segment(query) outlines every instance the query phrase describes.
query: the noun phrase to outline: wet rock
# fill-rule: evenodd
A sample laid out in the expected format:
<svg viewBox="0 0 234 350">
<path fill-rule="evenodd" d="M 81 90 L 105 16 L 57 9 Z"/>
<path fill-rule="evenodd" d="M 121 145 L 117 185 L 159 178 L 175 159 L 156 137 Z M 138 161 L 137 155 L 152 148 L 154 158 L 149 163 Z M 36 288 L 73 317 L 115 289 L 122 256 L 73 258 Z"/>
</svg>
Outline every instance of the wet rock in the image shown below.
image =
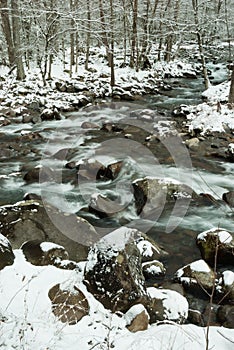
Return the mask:
<svg viewBox="0 0 234 350">
<path fill-rule="evenodd" d="M 78 182 L 84 178 L 88 180 L 94 180 L 100 179 L 104 176 L 106 167 L 103 164 L 96 160 L 92 161 L 88 160 L 89 161 L 84 161 L 83 163 L 78 165 L 78 173 L 77 171 L 78 178 Z"/>
<path fill-rule="evenodd" d="M 68 258 L 68 254 L 65 249 L 65 248 L 59 245 L 49 242 L 41 242 L 37 240 L 32 240 L 24 243 L 21 248 L 25 256 L 26 260 L 30 262 L 30 263 L 38 266 L 51 265 L 56 265 L 56 262 L 63 260 L 67 260 Z"/>
<path fill-rule="evenodd" d="M 14 259 L 15 257 L 10 243 L 8 239 L 1 234 L 0 235 L 0 270 L 1 270 L 5 267 L 13 264 L 14 263 Z"/>
<path fill-rule="evenodd" d="M 126 312 L 132 305 L 140 303 L 144 304 L 147 303 L 148 298 L 145 285 L 145 280 L 141 270 L 141 258 L 140 253 L 133 238 L 141 234 L 136 230 L 125 227 L 123 227 L 112 232 L 108 235 L 104 237 L 90 249 L 84 275 L 86 287 L 106 308 L 110 309 L 114 312 L 117 311 Z"/>
<path fill-rule="evenodd" d="M 93 161 L 87 161 L 84 162 L 78 166 L 78 182 L 80 176 L 89 180 L 114 180 L 119 174 L 121 170 L 123 165 L 123 161 L 118 161 L 105 166 L 97 160 Z"/>
<path fill-rule="evenodd" d="M 26 183 L 41 182 L 39 183 L 46 182 L 53 182 L 54 180 L 54 172 L 48 167 L 39 165 L 39 166 L 34 167 L 34 168 L 29 170 L 23 177 L 24 181 L 28 182 Z"/>
<path fill-rule="evenodd" d="M 132 184 L 134 192 L 135 203 L 137 212 L 137 214 L 150 212 L 155 209 L 164 207 L 166 202 L 172 202 L 178 199 L 186 200 L 190 200 L 195 194 L 193 190 L 189 186 L 182 184 L 175 180 L 171 179 L 163 179 L 148 177 L 143 178 L 135 180 Z"/>
<path fill-rule="evenodd" d="M 137 239 L 136 244 L 137 242 L 137 247 L 139 250 L 141 254 L 142 260 L 143 263 L 152 261 L 157 260 L 161 257 L 162 254 L 165 254 L 165 252 L 159 247 L 155 241 L 154 241 L 149 237 L 145 234 L 142 233 L 139 239 Z"/>
<path fill-rule="evenodd" d="M 11 124 L 11 122 L 7 117 L 3 116 L 0 115 L 0 127 L 3 127 Z"/>
<path fill-rule="evenodd" d="M 186 105 L 180 105 L 180 106 L 175 108 L 172 112 L 172 115 L 175 117 L 182 117 L 186 118 L 189 113 L 190 115 L 189 107 Z"/>
<path fill-rule="evenodd" d="M 183 284 L 184 288 L 188 290 L 193 294 L 201 296 L 206 295 L 205 291 L 209 292 L 212 290 L 215 278 L 215 275 L 213 271 L 204 260 L 197 260 L 185 266 L 178 270 L 175 274 L 175 280 Z"/>
<path fill-rule="evenodd" d="M 204 327 L 204 323 L 203 318 L 201 312 L 197 310 L 189 309 L 188 314 L 188 322 L 196 325 L 202 327 Z"/>
<path fill-rule="evenodd" d="M 151 303 L 149 305 L 147 309 L 150 315 L 150 323 L 154 323 L 158 321 L 170 320 L 181 324 L 187 319 L 189 306 L 187 301 L 185 297 L 175 291 L 163 289 L 159 289 L 152 287 L 146 289 L 151 299 Z"/>
<path fill-rule="evenodd" d="M 56 108 L 52 109 L 47 108 L 43 110 L 40 116 L 41 120 L 44 121 L 57 120 L 61 120 L 61 116 L 57 109 Z"/>
<path fill-rule="evenodd" d="M 113 201 L 111 200 L 107 197 L 103 195 L 96 193 L 98 194 L 94 194 L 91 196 L 91 200 L 88 208 L 89 212 L 95 214 L 101 218 L 110 217 L 114 215 L 123 210 L 123 206 L 119 203 L 117 201 Z"/>
<path fill-rule="evenodd" d="M 226 153 L 227 155 L 227 159 L 232 162 L 234 161 L 234 143 L 230 143 L 228 146 Z"/>
<path fill-rule="evenodd" d="M 225 193 L 224 193 L 222 197 L 222 198 L 229 206 L 234 207 L 234 191 L 230 191 Z"/>
<path fill-rule="evenodd" d="M 221 305 L 218 309 L 217 314 L 217 318 L 218 320 L 221 324 L 224 327 L 232 329 L 234 328 L 234 306 L 232 305 Z"/>
<path fill-rule="evenodd" d="M 89 122 L 84 122 L 81 124 L 81 128 L 84 129 L 99 129 L 99 125 L 95 123 Z"/>
<path fill-rule="evenodd" d="M 101 128 L 100 130 L 107 132 L 122 132 L 123 130 L 123 128 L 122 127 L 117 125 L 118 124 L 104 123 Z"/>
<path fill-rule="evenodd" d="M 126 321 L 126 326 L 128 330 L 134 333 L 139 331 L 143 331 L 147 329 L 148 329 L 149 321 L 149 316 L 147 311 L 143 305 L 142 304 L 138 304 L 133 306 L 125 313 L 124 317 Z"/>
<path fill-rule="evenodd" d="M 2 234 L 10 240 L 13 248 L 16 249 L 20 248 L 24 242 L 32 240 L 38 240 L 42 242 L 49 241 L 63 246 L 69 254 L 70 259 L 77 261 L 85 260 L 87 258 L 88 246 L 97 241 L 98 236 L 94 228 L 84 219 L 76 216 L 76 215 L 63 212 L 50 205 L 37 200 L 31 200 L 29 201 L 23 201 L 16 204 L 0 207 L 0 229 Z"/>
<path fill-rule="evenodd" d="M 222 264 L 227 264 L 234 265 L 234 253 L 233 255 L 234 247 L 234 242 L 232 234 L 221 228 L 215 228 L 210 230 L 200 233 L 197 237 L 196 243 L 201 253 L 202 258 L 211 266 L 213 266 L 215 262 L 216 250 L 217 252 L 217 263 Z"/>
<path fill-rule="evenodd" d="M 84 316 L 88 315 L 89 311 L 89 304 L 87 299 L 83 293 L 75 286 L 67 288 L 61 284 L 57 284 L 49 290 L 48 295 L 51 301 L 52 305 L 52 311 L 57 318 L 63 323 L 68 323 L 69 325 L 73 325 L 79 322 Z"/>
<path fill-rule="evenodd" d="M 146 280 L 147 279 L 154 278 L 154 277 L 161 276 L 165 275 L 166 270 L 164 266 L 160 261 L 156 260 L 153 261 L 147 262 L 146 262 L 142 264 L 142 268 L 143 274 Z"/>
<path fill-rule="evenodd" d="M 25 201 L 32 200 L 42 200 L 41 196 L 37 194 L 33 193 L 26 193 L 23 198 Z"/>
<path fill-rule="evenodd" d="M 200 143 L 199 139 L 195 137 L 196 138 L 189 139 L 185 141 L 185 143 L 188 148 L 192 150 L 197 150 L 200 144 Z"/>
</svg>

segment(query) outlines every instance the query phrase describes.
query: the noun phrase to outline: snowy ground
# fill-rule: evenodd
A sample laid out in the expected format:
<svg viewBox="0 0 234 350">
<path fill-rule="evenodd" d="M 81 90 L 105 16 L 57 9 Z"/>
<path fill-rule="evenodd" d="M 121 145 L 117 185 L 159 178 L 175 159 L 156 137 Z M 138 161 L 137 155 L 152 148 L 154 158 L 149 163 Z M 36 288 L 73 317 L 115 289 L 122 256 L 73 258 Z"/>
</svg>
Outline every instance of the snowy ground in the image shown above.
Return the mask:
<svg viewBox="0 0 234 350">
<path fill-rule="evenodd" d="M 127 350 L 143 350 L 148 349 L 155 350 L 176 349 L 185 350 L 189 348 L 193 350 L 205 349 L 206 337 L 206 329 L 192 325 L 179 325 L 169 321 L 165 324 L 156 324 L 149 326 L 148 330 L 135 333 L 128 331 L 126 327 L 127 320 L 126 316 L 118 316 L 105 309 L 86 289 L 82 282 L 83 272 L 62 270 L 52 266 L 36 267 L 25 261 L 23 254 L 20 250 L 15 250 L 16 259 L 13 265 L 5 268 L 0 272 L 0 289 L 1 293 L 0 306 L 0 348 L 4 350 L 29 350 L 33 349 L 38 350 L 47 349 L 53 350 L 76 349 L 89 350 L 93 349 L 100 350 L 106 349 Z M 65 282 L 68 287 L 75 284 L 86 296 L 90 305 L 89 315 L 84 317 L 75 325 L 64 324 L 57 320 L 51 311 L 51 303 L 47 292 L 54 284 Z M 209 349 L 224 350 L 233 350 L 234 331 L 226 328 L 211 327 L 209 334 Z M 85 264 L 80 262 L 79 266 L 83 270 Z"/>
<path fill-rule="evenodd" d="M 234 129 L 234 110 L 230 108 L 227 103 L 228 101 L 228 95 L 230 87 L 230 82 L 225 82 L 215 86 L 212 86 L 201 94 L 208 100 L 203 103 L 196 106 L 190 106 L 187 108 L 190 113 L 187 117 L 188 121 L 187 124 L 191 133 L 194 129 L 198 129 L 202 131 L 201 134 L 205 135 L 208 132 L 224 132 L 230 129 Z"/>
</svg>

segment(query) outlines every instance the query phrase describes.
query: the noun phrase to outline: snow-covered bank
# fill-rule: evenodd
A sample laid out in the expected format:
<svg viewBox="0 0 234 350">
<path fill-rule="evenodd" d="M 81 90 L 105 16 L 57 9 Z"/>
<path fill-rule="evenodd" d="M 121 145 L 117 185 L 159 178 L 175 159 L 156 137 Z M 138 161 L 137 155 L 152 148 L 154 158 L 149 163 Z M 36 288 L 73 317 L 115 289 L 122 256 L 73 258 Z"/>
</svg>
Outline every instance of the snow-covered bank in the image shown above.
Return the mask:
<svg viewBox="0 0 234 350">
<path fill-rule="evenodd" d="M 100 350 L 112 348 L 118 350 L 142 350 L 146 348 L 153 349 L 189 349 L 198 350 L 205 349 L 206 337 L 206 329 L 192 325 L 179 325 L 169 321 L 165 324 L 161 323 L 151 325 L 146 331 L 132 333 L 126 328 L 127 318 L 113 314 L 107 310 L 88 292 L 82 281 L 83 273 L 76 270 L 69 271 L 59 269 L 53 266 L 34 266 L 25 261 L 23 254 L 20 250 L 14 250 L 16 257 L 13 266 L 5 267 L 0 273 L 0 288 L 1 292 L 0 309 L 0 347 L 4 350 L 17 349 L 34 350 L 48 349 L 55 350 L 64 349 L 75 350 L 79 349 L 86 350 L 96 349 Z M 51 311 L 51 305 L 48 295 L 48 291 L 53 285 L 64 282 L 69 286 L 76 285 L 84 294 L 89 302 L 90 308 L 89 314 L 83 318 L 75 325 L 69 325 L 58 321 Z M 211 327 L 209 335 L 209 347 L 218 350 L 222 349 L 229 350 L 233 349 L 234 335 L 233 330 L 221 327 Z M 79 266 L 82 271 L 85 264 L 80 262 Z"/>
<path fill-rule="evenodd" d="M 215 86 L 211 86 L 210 88 L 203 92 L 202 96 L 208 100 L 203 103 L 196 106 L 186 106 L 187 116 L 186 115 L 187 120 L 186 124 L 188 127 L 190 133 L 192 133 L 196 130 L 200 132 L 203 136 L 204 135 L 209 132 L 231 132 L 234 128 L 234 110 L 228 104 L 228 95 L 230 87 L 230 82 L 225 82 Z"/>
<path fill-rule="evenodd" d="M 52 65 L 52 80 L 48 80 L 45 87 L 39 69 L 34 67 L 28 71 L 25 81 L 16 81 L 13 73 L 8 76 L 6 67 L 2 66 L 0 70 L 1 81 L 0 92 L 0 107 L 16 108 L 22 106 L 37 110 L 41 108 L 50 108 L 55 107 L 60 111 L 76 110 L 90 103 L 95 99 L 99 99 L 113 97 L 117 99 L 130 100 L 138 99 L 145 94 L 156 94 L 162 89 L 171 89 L 164 81 L 164 77 L 186 77 L 195 78 L 201 71 L 201 66 L 197 63 L 190 63 L 186 61 L 177 60 L 167 63 L 161 61 L 153 63 L 149 69 L 137 71 L 128 66 L 122 67 L 121 62 L 116 59 L 115 74 L 115 85 L 112 90 L 110 85 L 111 73 L 105 58 L 105 53 L 102 48 L 94 48 L 90 60 L 89 69 L 85 70 L 83 64 L 78 66 L 78 71 L 70 76 L 66 66 L 65 68 L 59 59 Z M 84 61 L 85 57 L 81 54 L 80 61 Z"/>
</svg>

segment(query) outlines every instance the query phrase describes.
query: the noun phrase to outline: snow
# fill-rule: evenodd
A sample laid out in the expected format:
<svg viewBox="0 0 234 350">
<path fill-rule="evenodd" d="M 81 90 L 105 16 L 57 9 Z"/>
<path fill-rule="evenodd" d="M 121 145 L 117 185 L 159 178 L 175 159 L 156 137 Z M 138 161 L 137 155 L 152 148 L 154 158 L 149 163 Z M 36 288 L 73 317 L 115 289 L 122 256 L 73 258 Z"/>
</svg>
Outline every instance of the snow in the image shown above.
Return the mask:
<svg viewBox="0 0 234 350">
<path fill-rule="evenodd" d="M 234 287 L 234 272 L 227 270 L 229 271 L 225 271 L 222 273 L 224 285 L 227 286 L 231 286 L 233 285 Z"/>
<path fill-rule="evenodd" d="M 227 244 L 231 242 L 232 240 L 232 235 L 224 229 L 222 228 L 212 228 L 212 229 L 205 231 L 199 234 L 197 237 L 198 240 L 206 240 L 207 236 L 207 235 L 211 234 L 218 235 L 219 239 L 220 242 L 224 244 L 224 243 Z"/>
<path fill-rule="evenodd" d="M 16 257 L 13 265 L 6 267 L 0 271 L 0 289 L 1 293 L 0 306 L 1 321 L 0 326 L 0 344 L 1 350 L 32 350 L 40 350 L 44 349 L 57 350 L 67 349 L 72 350 L 77 350 L 77 346 L 83 350 L 90 350 L 92 347 L 97 350 L 108 349 L 108 342 L 114 346 L 115 350 L 171 349 L 173 350 L 190 348 L 194 350 L 205 349 L 205 329 L 192 325 L 180 325 L 167 321 L 168 324 L 153 324 L 145 331 L 134 333 L 129 332 L 126 328 L 128 317 L 117 316 L 104 308 L 87 290 L 82 281 L 83 276 L 82 272 L 75 270 L 69 271 L 50 266 L 34 266 L 27 262 L 19 249 L 14 251 Z M 48 290 L 59 282 L 64 289 L 73 288 L 74 285 L 82 291 L 88 300 L 90 307 L 89 315 L 85 316 L 77 325 L 70 325 L 59 322 L 51 311 L 51 303 L 48 297 Z M 165 305 L 168 309 L 168 315 L 172 318 L 177 315 L 186 315 L 186 306 L 183 297 L 172 291 L 161 290 L 158 292 L 155 288 L 150 292 L 154 295 L 164 299 Z M 215 350 L 232 350 L 234 337 L 234 330 L 217 327 L 210 327 L 210 347 Z M 142 309 L 141 305 L 137 306 L 128 312 L 134 314 Z M 84 271 L 84 263 L 79 263 L 80 271 Z"/>
<path fill-rule="evenodd" d="M 50 242 L 44 242 L 40 243 L 40 246 L 43 252 L 47 252 L 53 249 L 60 249 L 64 250 L 64 247 L 61 246 L 57 244 Z"/>
<path fill-rule="evenodd" d="M 188 310 L 189 306 L 187 300 L 187 299 L 177 292 L 172 290 L 163 289 L 159 289 L 152 287 L 148 287 L 147 291 L 150 296 L 150 297 L 162 300 L 163 305 L 165 309 L 165 315 L 164 313 L 165 318 L 171 320 L 175 320 L 186 319 L 188 316 Z"/>
<path fill-rule="evenodd" d="M 210 269 L 208 265 L 204 260 L 200 259 L 200 260 L 195 261 L 190 264 L 190 267 L 192 271 L 201 272 L 209 273 L 210 271 Z"/>
<path fill-rule="evenodd" d="M 10 243 L 6 237 L 1 234 L 0 235 L 0 247 L 1 251 L 3 248 L 1 247 L 8 248 L 10 247 Z"/>
<path fill-rule="evenodd" d="M 153 256 L 153 252 L 155 249 L 157 253 L 160 254 L 160 251 L 148 241 L 146 240 L 142 240 L 137 243 L 137 246 L 140 252 L 143 257 L 149 257 L 149 258 Z"/>
</svg>

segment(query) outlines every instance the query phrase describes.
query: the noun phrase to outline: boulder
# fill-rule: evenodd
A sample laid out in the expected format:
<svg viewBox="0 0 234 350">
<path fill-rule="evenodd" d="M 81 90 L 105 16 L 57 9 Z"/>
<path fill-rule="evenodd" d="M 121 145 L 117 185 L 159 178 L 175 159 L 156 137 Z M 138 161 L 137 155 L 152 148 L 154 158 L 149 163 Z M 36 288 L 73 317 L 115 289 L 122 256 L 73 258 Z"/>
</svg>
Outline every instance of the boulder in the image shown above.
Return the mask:
<svg viewBox="0 0 234 350">
<path fill-rule="evenodd" d="M 215 275 L 213 271 L 204 260 L 197 260 L 185 266 L 178 270 L 175 274 L 175 280 L 179 282 L 183 285 L 185 289 L 189 290 L 192 294 L 207 295 L 206 292 L 208 293 L 212 290 L 215 278 Z"/>
<path fill-rule="evenodd" d="M 221 324 L 224 327 L 232 329 L 234 328 L 234 306 L 232 305 L 221 305 L 218 309 L 217 314 L 217 318 L 218 320 Z"/>
<path fill-rule="evenodd" d="M 15 257 L 10 243 L 8 239 L 1 234 L 0 235 L 0 270 L 1 270 L 5 267 L 13 264 L 14 263 L 14 259 Z"/>
<path fill-rule="evenodd" d="M 149 316 L 147 311 L 143 305 L 142 304 L 138 304 L 133 306 L 128 310 L 124 316 L 126 322 L 126 326 L 128 330 L 134 333 L 139 331 L 143 331 L 147 329 L 148 329 L 149 321 Z"/>
<path fill-rule="evenodd" d="M 87 161 L 82 162 L 84 163 L 78 165 L 78 182 L 84 178 L 88 180 L 114 180 L 119 174 L 122 168 L 123 163 L 122 161 L 118 161 L 113 163 L 111 163 L 106 166 L 96 160 L 89 160 Z"/>
<path fill-rule="evenodd" d="M 39 165 L 27 171 L 23 178 L 27 183 L 40 182 L 40 183 L 45 182 L 53 182 L 54 180 L 54 172 L 48 167 Z"/>
<path fill-rule="evenodd" d="M 59 245 L 55 244 L 51 242 L 41 242 L 37 240 L 32 240 L 24 243 L 21 248 L 22 249 L 27 261 L 35 265 L 41 266 L 48 265 L 53 265 L 57 266 L 57 263 L 61 261 L 62 260 L 67 260 L 68 258 L 68 254 L 65 249 L 65 248 Z"/>
<path fill-rule="evenodd" d="M 98 240 L 98 236 L 95 230 L 86 220 L 75 215 L 64 212 L 46 203 L 39 200 L 28 200 L 9 205 L 0 207 L 0 211 L 1 233 L 5 236 L 10 239 L 13 248 L 16 249 L 20 248 L 25 241 L 38 240 L 42 242 L 49 241 L 63 246 L 69 254 L 70 259 L 77 261 L 85 260 L 87 258 L 88 248 L 89 245 Z"/>
<path fill-rule="evenodd" d="M 195 194 L 189 186 L 182 184 L 177 181 L 172 179 L 162 178 L 145 177 L 145 178 L 135 180 L 132 184 L 133 188 L 137 214 L 141 213 L 146 214 L 151 211 L 155 209 L 163 207 L 166 202 L 172 202 L 178 199 L 186 200 L 190 200 Z"/>
<path fill-rule="evenodd" d="M 225 193 L 224 193 L 222 197 L 222 198 L 230 207 L 234 207 L 234 191 L 230 191 Z"/>
<path fill-rule="evenodd" d="M 228 160 L 232 162 L 234 161 L 234 143 L 230 143 L 228 146 L 226 153 L 227 157 Z"/>
<path fill-rule="evenodd" d="M 89 311 L 89 304 L 83 292 L 78 289 L 75 285 L 71 287 L 67 288 L 61 284 L 57 284 L 49 290 L 48 295 L 51 301 L 52 305 L 52 311 L 57 318 L 63 323 L 68 323 L 69 325 L 73 325 L 79 322 L 84 316 L 88 315 Z"/>
<path fill-rule="evenodd" d="M 94 214 L 101 218 L 110 217 L 121 211 L 122 211 L 123 207 L 121 204 L 116 201 L 111 200 L 107 197 L 101 194 L 97 193 L 96 193 L 91 196 L 91 200 L 89 206 L 89 212 Z"/>
<path fill-rule="evenodd" d="M 181 324 L 187 319 L 189 306 L 186 298 L 180 294 L 175 291 L 171 290 L 163 289 L 158 289 L 154 287 L 146 288 L 151 300 L 151 301 L 147 309 L 150 315 L 150 323 L 154 323 L 158 321 L 170 320 Z"/>
<path fill-rule="evenodd" d="M 185 145 L 191 150 L 197 150 L 200 144 L 200 140 L 198 138 L 194 137 L 194 138 L 189 139 L 185 141 Z"/>
<path fill-rule="evenodd" d="M 114 312 L 118 311 L 125 312 L 133 305 L 141 303 L 144 305 L 149 300 L 146 292 L 145 281 L 141 268 L 141 256 L 135 242 L 135 238 L 141 236 L 138 230 L 122 227 L 114 231 L 104 237 L 92 247 L 89 253 L 85 270 L 84 277 L 87 288 L 106 308 L 110 309 Z"/>
<path fill-rule="evenodd" d="M 57 120 L 61 120 L 61 116 L 56 108 L 51 109 L 47 108 L 43 110 L 40 116 L 41 120 L 44 121 Z"/>
<path fill-rule="evenodd" d="M 214 266 L 215 262 L 216 254 L 217 251 L 217 259 L 216 263 L 221 264 L 227 264 L 234 265 L 234 253 L 233 255 L 234 247 L 234 242 L 232 234 L 224 229 L 220 228 L 214 228 L 207 231 L 200 233 L 197 237 L 196 243 L 200 250 L 202 258 L 211 266 Z"/>
</svg>

